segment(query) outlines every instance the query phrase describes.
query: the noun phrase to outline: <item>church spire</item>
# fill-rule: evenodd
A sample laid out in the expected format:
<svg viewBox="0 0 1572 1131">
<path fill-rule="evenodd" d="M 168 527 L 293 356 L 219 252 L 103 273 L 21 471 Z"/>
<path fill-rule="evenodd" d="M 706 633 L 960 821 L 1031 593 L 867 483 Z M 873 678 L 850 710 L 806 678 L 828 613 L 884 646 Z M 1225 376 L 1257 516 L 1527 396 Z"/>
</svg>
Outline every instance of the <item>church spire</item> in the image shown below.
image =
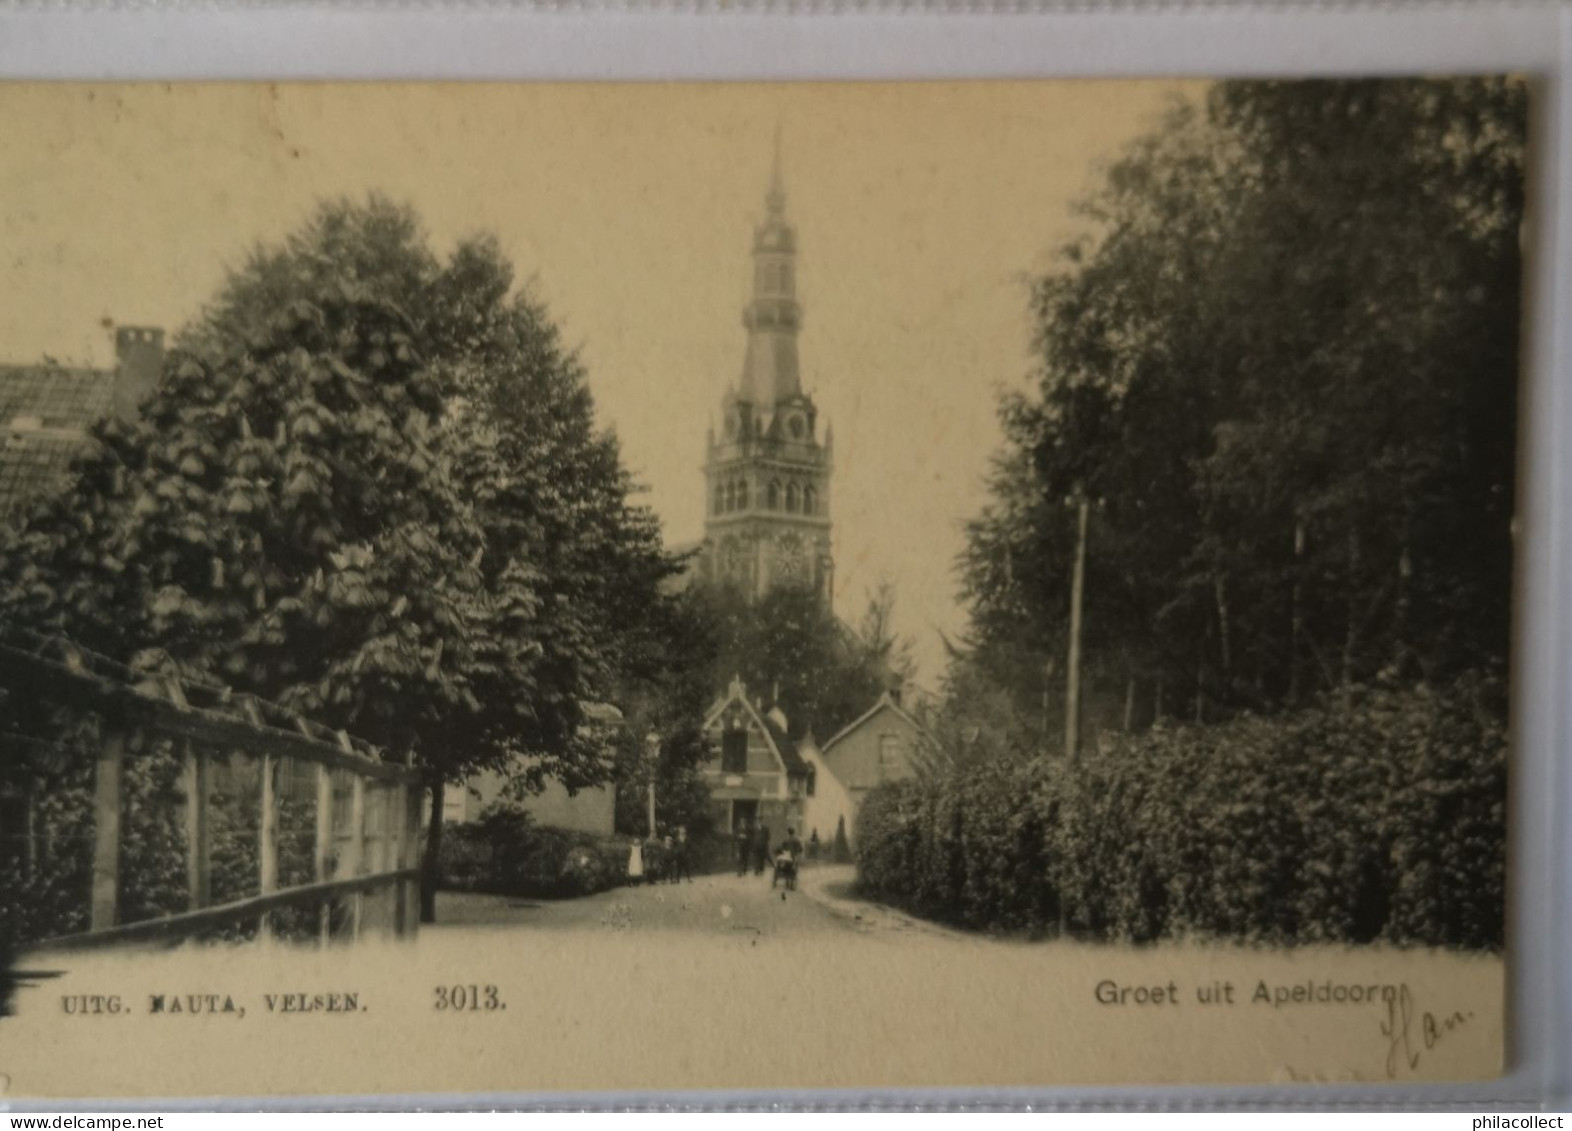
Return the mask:
<svg viewBox="0 0 1572 1131">
<path fill-rule="evenodd" d="M 766 217 L 755 229 L 752 253 L 754 264 L 752 297 L 744 312 L 743 321 L 749 333 L 738 397 L 766 415 L 782 403 L 802 396 L 797 347 L 797 333 L 801 320 L 801 309 L 796 300 L 795 231 L 785 217 L 785 195 L 779 130 L 777 126 L 771 172 L 765 197 Z"/>
<path fill-rule="evenodd" d="M 773 158 L 771 174 L 766 200 L 767 208 L 771 215 L 784 215 L 786 198 L 783 174 L 781 128 L 778 122 L 775 128 Z"/>
</svg>

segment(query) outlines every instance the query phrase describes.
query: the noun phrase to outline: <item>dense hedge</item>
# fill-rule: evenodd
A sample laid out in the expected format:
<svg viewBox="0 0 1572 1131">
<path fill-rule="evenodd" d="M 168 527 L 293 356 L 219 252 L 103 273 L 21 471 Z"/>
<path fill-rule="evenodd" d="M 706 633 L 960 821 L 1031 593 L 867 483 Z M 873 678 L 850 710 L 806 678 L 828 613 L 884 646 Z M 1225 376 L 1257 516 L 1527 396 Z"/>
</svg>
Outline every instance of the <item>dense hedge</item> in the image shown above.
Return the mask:
<svg viewBox="0 0 1572 1131">
<path fill-rule="evenodd" d="M 476 822 L 445 827 L 440 848 L 442 885 L 446 889 L 551 898 L 567 898 L 600 892 L 626 882 L 630 839 L 540 826 L 519 809 L 498 806 Z"/>
<path fill-rule="evenodd" d="M 1276 943 L 1372 941 L 1481 949 L 1500 947 L 1504 927 L 1506 738 L 1499 688 L 1471 680 L 1446 690 L 1363 691 L 1349 710 L 1333 703 L 1273 718 L 1245 718 L 1214 726 L 1158 728 L 1082 758 L 1072 771 L 1061 760 L 968 764 L 928 778 L 889 784 L 870 793 L 859 816 L 857 856 L 860 884 L 869 894 L 958 925 L 992 931 L 1049 932 L 1061 922 L 1075 937 L 1143 942 L 1164 937 L 1203 936 Z"/>
</svg>

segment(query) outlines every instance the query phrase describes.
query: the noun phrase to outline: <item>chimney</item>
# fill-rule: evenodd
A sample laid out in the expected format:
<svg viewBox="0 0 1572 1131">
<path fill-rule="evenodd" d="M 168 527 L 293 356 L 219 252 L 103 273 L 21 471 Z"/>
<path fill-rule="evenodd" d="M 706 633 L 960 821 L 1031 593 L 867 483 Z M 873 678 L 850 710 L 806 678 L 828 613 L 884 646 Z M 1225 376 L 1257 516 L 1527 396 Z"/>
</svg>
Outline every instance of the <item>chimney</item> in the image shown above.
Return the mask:
<svg viewBox="0 0 1572 1131">
<path fill-rule="evenodd" d="M 164 331 L 160 328 L 123 326 L 116 329 L 115 341 L 117 362 L 112 408 L 113 414 L 125 420 L 136 419 L 142 404 L 158 385 L 164 363 Z"/>
</svg>

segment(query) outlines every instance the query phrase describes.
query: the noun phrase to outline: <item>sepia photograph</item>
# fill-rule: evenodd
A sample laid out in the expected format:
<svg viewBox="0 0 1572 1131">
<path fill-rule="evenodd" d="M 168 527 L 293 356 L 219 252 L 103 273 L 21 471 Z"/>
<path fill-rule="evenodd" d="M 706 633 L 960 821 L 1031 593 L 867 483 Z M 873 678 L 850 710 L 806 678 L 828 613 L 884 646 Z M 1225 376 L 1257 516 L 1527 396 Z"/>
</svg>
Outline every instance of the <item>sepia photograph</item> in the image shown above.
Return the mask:
<svg viewBox="0 0 1572 1131">
<path fill-rule="evenodd" d="M 1509 75 L 1411 78 L 620 84 L 0 84 L 0 973 L 0 1093 L 15 1099 L 1480 1080 L 1505 1069 L 1508 800 L 1529 84 Z"/>
</svg>

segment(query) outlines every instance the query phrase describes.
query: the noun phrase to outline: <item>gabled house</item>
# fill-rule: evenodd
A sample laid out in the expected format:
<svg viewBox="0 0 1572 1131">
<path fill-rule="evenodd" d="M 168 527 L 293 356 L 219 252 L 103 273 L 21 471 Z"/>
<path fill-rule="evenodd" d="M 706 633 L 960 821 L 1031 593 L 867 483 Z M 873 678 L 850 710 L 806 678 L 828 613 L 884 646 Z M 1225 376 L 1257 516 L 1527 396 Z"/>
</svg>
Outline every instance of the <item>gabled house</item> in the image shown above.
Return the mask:
<svg viewBox="0 0 1572 1131">
<path fill-rule="evenodd" d="M 781 837 L 789 826 L 802 832 L 805 803 L 817 793 L 817 768 L 801 755 L 798 744 L 788 736 L 786 719 L 778 709 L 764 710 L 761 702 L 750 702 L 747 688 L 740 679 L 733 679 L 726 693 L 707 711 L 703 728 L 714 756 L 700 768 L 701 778 L 709 789 L 717 831 L 732 832 L 744 824 L 756 828 L 761 822 L 770 829 L 773 840 Z"/>
<path fill-rule="evenodd" d="M 845 797 L 838 806 L 829 791 L 810 814 L 810 826 L 817 827 L 822 841 L 833 837 L 839 820 L 844 818 L 848 839 L 854 843 L 857 813 L 867 792 L 882 783 L 907 779 L 917 774 L 931 756 L 932 738 L 918 721 L 903 708 L 900 693 L 886 691 L 869 710 L 839 731 L 822 746 L 820 757 Z"/>
</svg>

